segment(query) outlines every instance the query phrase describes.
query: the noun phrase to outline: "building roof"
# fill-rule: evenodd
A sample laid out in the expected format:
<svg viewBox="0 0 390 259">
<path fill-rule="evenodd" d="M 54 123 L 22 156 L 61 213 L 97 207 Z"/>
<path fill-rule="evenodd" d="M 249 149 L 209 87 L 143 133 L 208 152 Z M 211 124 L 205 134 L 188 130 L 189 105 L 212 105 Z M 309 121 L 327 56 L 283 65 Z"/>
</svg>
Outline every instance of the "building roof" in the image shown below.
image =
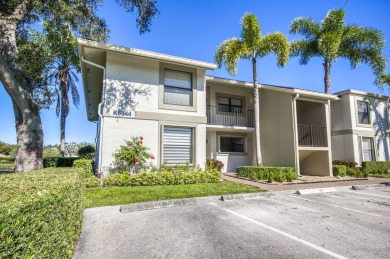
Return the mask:
<svg viewBox="0 0 390 259">
<path fill-rule="evenodd" d="M 259 84 L 259 87 L 265 89 L 276 91 L 284 92 L 292 94 L 298 94 L 304 96 L 318 98 L 320 99 L 337 100 L 339 99 L 337 95 L 323 93 L 314 91 L 297 88 L 293 88 L 289 87 L 279 86 L 264 84 Z M 241 81 L 223 78 L 208 76 L 206 76 L 206 80 L 207 82 L 211 82 L 219 84 L 226 84 L 235 85 L 243 87 L 251 88 L 253 87 L 253 83 L 251 82 Z"/>
<path fill-rule="evenodd" d="M 353 95 L 364 96 L 377 98 L 384 99 L 389 99 L 390 97 L 385 95 L 381 95 L 372 93 L 350 89 L 339 92 L 338 92 L 334 94 L 340 96 L 345 95 L 349 95 L 347 94 Z"/>
</svg>

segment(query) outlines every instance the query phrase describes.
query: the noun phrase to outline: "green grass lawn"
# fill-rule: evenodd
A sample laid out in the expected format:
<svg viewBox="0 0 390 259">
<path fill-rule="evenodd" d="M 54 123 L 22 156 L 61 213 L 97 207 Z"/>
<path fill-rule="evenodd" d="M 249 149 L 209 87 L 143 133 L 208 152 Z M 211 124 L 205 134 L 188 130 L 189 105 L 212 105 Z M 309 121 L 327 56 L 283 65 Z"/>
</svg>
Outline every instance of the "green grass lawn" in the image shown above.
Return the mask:
<svg viewBox="0 0 390 259">
<path fill-rule="evenodd" d="M 390 174 L 374 174 L 370 176 L 381 178 L 390 178 Z"/>
<path fill-rule="evenodd" d="M 247 193 L 260 192 L 261 190 L 257 188 L 227 181 L 217 183 L 207 183 L 199 184 L 177 185 L 155 186 L 122 187 L 87 188 L 85 195 L 85 204 L 86 208 L 105 206 L 125 204 L 149 201 L 185 198 L 207 196 L 221 195 L 243 193 Z"/>
</svg>

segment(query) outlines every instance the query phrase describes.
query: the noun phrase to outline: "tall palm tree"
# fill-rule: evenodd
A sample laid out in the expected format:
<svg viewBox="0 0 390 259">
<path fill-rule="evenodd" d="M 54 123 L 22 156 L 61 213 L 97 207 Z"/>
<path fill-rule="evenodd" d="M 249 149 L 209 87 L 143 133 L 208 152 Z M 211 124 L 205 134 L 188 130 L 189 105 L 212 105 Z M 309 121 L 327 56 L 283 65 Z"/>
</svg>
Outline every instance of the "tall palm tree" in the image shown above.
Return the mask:
<svg viewBox="0 0 390 259">
<path fill-rule="evenodd" d="M 343 9 L 333 9 L 328 12 L 321 24 L 311 18 L 301 17 L 294 19 L 290 25 L 290 32 L 293 34 L 301 33 L 304 37 L 304 39 L 294 41 L 292 44 L 291 56 L 300 56 L 300 63 L 306 65 L 311 57 L 322 57 L 325 74 L 324 79 L 325 89 L 325 93 L 330 93 L 330 75 L 331 65 L 335 62 L 337 58 L 344 58 L 349 60 L 352 68 L 356 68 L 361 63 L 365 63 L 371 67 L 376 78 L 375 83 L 380 85 L 380 77 L 384 72 L 386 65 L 386 60 L 382 53 L 384 46 L 384 35 L 378 30 L 371 28 L 367 28 L 356 25 L 350 25 L 344 26 L 344 20 L 345 14 Z"/>
<path fill-rule="evenodd" d="M 80 100 L 80 96 L 76 84 L 78 82 L 78 78 L 74 72 L 75 71 L 79 72 L 80 70 L 77 47 L 77 40 L 72 34 L 71 30 L 67 24 L 57 25 L 49 24 L 45 24 L 45 28 L 48 41 L 48 44 L 52 50 L 53 60 L 49 76 L 53 81 L 53 83 L 56 87 L 57 102 L 56 107 L 56 113 L 57 117 L 60 116 L 60 153 L 62 157 L 65 155 L 65 137 L 66 119 L 69 113 L 70 109 L 69 93 L 70 93 L 73 103 L 77 108 Z"/>
<path fill-rule="evenodd" d="M 255 121 L 256 156 L 257 165 L 262 165 L 262 161 L 260 143 L 260 113 L 258 91 L 258 87 L 256 61 L 259 58 L 263 57 L 272 52 L 276 53 L 277 59 L 277 63 L 279 67 L 284 66 L 288 61 L 290 49 L 290 45 L 285 35 L 279 32 L 268 34 L 263 37 L 262 38 L 260 25 L 256 16 L 250 13 L 246 13 L 241 20 L 242 29 L 241 34 L 241 38 L 233 38 L 223 41 L 218 48 L 215 54 L 215 61 L 220 68 L 224 64 L 228 72 L 233 76 L 234 76 L 237 70 L 239 59 L 248 59 L 252 61 L 254 99 Z"/>
</svg>

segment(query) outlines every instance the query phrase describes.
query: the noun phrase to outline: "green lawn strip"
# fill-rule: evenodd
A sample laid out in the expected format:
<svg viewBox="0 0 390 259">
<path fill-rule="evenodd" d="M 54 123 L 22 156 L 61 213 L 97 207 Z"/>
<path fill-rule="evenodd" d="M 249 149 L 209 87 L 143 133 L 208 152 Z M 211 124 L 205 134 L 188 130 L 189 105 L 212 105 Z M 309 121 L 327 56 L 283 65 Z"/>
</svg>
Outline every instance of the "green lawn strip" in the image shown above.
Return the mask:
<svg viewBox="0 0 390 259">
<path fill-rule="evenodd" d="M 232 182 L 226 181 L 218 183 L 208 183 L 198 184 L 176 185 L 154 186 L 119 187 L 89 188 L 86 189 L 85 198 L 85 204 L 86 208 L 116 205 L 150 201 L 196 197 L 244 193 L 261 192 L 258 188 Z"/>
</svg>

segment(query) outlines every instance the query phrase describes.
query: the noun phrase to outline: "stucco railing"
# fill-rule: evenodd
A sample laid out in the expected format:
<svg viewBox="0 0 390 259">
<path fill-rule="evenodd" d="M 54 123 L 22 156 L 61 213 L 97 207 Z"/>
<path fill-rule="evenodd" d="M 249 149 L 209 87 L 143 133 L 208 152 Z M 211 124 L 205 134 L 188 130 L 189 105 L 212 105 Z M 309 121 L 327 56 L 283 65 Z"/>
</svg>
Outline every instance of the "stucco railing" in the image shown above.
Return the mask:
<svg viewBox="0 0 390 259">
<path fill-rule="evenodd" d="M 238 109 L 234 109 L 230 111 L 224 111 L 224 107 L 212 106 L 207 106 L 207 123 L 213 125 L 235 126 L 248 127 L 254 127 L 254 120 L 253 111 L 249 110 Z"/>
<path fill-rule="evenodd" d="M 309 125 L 298 124 L 298 140 L 299 146 L 320 147 L 327 147 L 327 139 L 326 128 L 325 126 Z"/>
</svg>

